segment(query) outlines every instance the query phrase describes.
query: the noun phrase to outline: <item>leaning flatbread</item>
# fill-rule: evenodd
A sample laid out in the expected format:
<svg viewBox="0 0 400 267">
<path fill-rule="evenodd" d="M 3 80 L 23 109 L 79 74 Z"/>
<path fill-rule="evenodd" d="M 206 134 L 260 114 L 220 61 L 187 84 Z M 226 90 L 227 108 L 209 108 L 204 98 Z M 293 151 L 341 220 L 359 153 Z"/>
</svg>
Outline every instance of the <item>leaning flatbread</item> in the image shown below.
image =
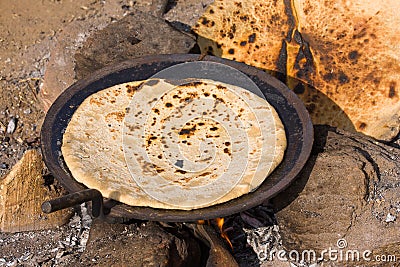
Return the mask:
<svg viewBox="0 0 400 267">
<path fill-rule="evenodd" d="M 266 101 L 244 89 L 214 81 L 182 81 L 150 80 L 144 83 L 140 82 L 127 83 L 103 90 L 87 98 L 75 112 L 64 134 L 62 152 L 68 167 L 76 180 L 91 188 L 95 188 L 101 191 L 103 195 L 133 206 L 148 206 L 156 208 L 181 209 L 187 210 L 204 207 L 228 201 L 256 189 L 281 161 L 286 145 L 286 139 L 282 123 L 273 108 Z"/>
<path fill-rule="evenodd" d="M 351 1 L 299 0 L 287 1 L 265 0 L 239 0 L 233 1 L 215 0 L 208 8 L 193 29 L 199 35 L 198 42 L 203 53 L 210 52 L 215 55 L 245 63 L 259 68 L 279 72 L 278 77 L 286 81 L 287 85 L 302 99 L 310 114 L 314 124 L 326 124 L 348 130 L 361 132 L 378 139 L 389 141 L 398 135 L 400 128 L 400 31 L 399 0 L 379 1 L 355 0 Z"/>
</svg>

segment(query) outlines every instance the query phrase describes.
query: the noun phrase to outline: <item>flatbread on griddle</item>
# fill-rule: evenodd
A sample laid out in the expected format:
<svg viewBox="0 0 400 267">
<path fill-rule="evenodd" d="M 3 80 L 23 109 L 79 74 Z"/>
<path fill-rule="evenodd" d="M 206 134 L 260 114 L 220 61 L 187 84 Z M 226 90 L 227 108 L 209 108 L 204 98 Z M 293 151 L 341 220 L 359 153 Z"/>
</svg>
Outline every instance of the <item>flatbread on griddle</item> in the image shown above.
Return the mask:
<svg viewBox="0 0 400 267">
<path fill-rule="evenodd" d="M 400 73 L 400 18 L 398 11 L 400 4 L 395 0 L 383 1 L 315 1 L 304 0 L 284 1 L 269 0 L 263 1 L 228 1 L 216 0 L 203 15 L 193 29 L 199 36 L 199 44 L 203 52 L 210 52 L 218 56 L 246 63 L 267 70 L 277 71 L 279 75 L 302 99 L 310 113 L 314 124 L 327 124 L 349 130 L 358 131 L 381 140 L 392 140 L 400 131 L 400 106 L 399 95 Z M 300 80 L 302 84 L 292 78 Z"/>
<path fill-rule="evenodd" d="M 286 138 L 282 123 L 274 110 L 266 101 L 242 88 L 209 80 L 172 82 L 164 80 L 149 80 L 143 84 L 139 82 L 127 83 L 103 90 L 87 98 L 75 112 L 67 128 L 63 138 L 62 152 L 68 167 L 76 180 L 91 188 L 99 189 L 105 197 L 112 198 L 133 206 L 147 206 L 158 208 L 190 210 L 228 201 L 256 189 L 281 161 L 286 147 Z"/>
</svg>

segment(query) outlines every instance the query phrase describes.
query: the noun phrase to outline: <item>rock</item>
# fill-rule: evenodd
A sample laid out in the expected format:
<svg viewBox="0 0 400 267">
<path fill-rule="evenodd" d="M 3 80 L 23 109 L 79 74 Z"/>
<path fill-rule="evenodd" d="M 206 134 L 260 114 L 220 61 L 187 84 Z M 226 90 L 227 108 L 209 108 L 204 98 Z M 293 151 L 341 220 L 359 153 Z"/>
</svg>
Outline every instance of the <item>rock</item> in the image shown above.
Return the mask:
<svg viewBox="0 0 400 267">
<path fill-rule="evenodd" d="M 54 44 L 51 48 L 49 62 L 47 63 L 42 86 L 39 94 L 44 110 L 47 111 L 58 96 L 68 87 L 76 81 L 74 68 L 75 64 L 74 54 L 90 34 L 99 29 L 103 28 L 110 23 L 110 19 L 106 20 L 105 17 L 95 17 L 81 21 L 74 21 L 69 24 L 56 35 Z M 114 12 L 111 14 L 115 15 Z"/>
<path fill-rule="evenodd" d="M 87 23 L 86 21 L 74 21 L 56 36 L 57 43 L 51 49 L 49 62 L 47 63 L 42 86 L 39 93 L 39 97 L 42 103 L 44 110 L 47 111 L 55 100 L 61 93 L 64 90 L 75 81 L 73 67 L 74 67 L 73 56 L 76 45 L 79 43 L 78 36 L 82 39 L 86 36 L 85 27 Z"/>
<path fill-rule="evenodd" d="M 139 225 L 135 224 L 126 225 L 122 224 L 109 224 L 98 219 L 93 221 L 86 249 L 79 261 L 83 266 L 199 266 L 201 254 L 199 246 L 195 240 L 183 233 L 175 235 L 167 232 L 155 222 L 146 222 Z"/>
<path fill-rule="evenodd" d="M 144 12 L 136 11 L 118 21 L 95 33 L 87 39 L 82 48 L 78 50 L 75 55 L 76 63 L 75 71 L 78 79 L 84 78 L 99 69 L 105 66 L 114 64 L 137 57 L 147 55 L 182 53 L 188 53 L 195 43 L 195 38 L 177 31 L 166 23 L 164 20 Z"/>
<path fill-rule="evenodd" d="M 168 21 L 172 23 L 176 23 L 177 22 L 189 26 L 189 28 L 195 25 L 195 24 L 203 13 L 204 13 L 206 9 L 214 0 L 204 0 L 200 1 L 194 0 L 178 0 L 174 1 L 170 1 L 169 6 L 168 4 L 166 8 L 166 12 L 163 17 Z"/>
<path fill-rule="evenodd" d="M 400 174 L 400 150 L 359 134 L 353 134 L 325 126 L 316 126 L 315 131 L 315 141 L 312 155 L 296 181 L 285 191 L 277 196 L 273 201 L 277 211 L 276 215 L 281 232 L 283 245 L 286 251 L 295 250 L 300 253 L 305 250 L 313 250 L 319 253 L 323 250 L 331 248 L 344 251 L 356 250 L 361 254 L 368 250 L 372 251 L 372 256 L 384 253 L 400 256 L 398 246 L 400 239 L 399 233 L 400 227 L 399 220 L 393 219 L 398 217 L 400 212 L 400 186 L 399 182 Z M 366 266 L 373 261 L 363 260 L 361 256 L 360 262 L 348 261 L 346 267 L 362 263 Z"/>
<path fill-rule="evenodd" d="M 132 6 L 128 5 L 126 5 L 123 7 L 129 11 L 138 10 L 139 10 L 143 12 L 148 13 L 152 15 L 157 17 L 161 17 L 164 13 L 167 5 L 169 1 L 167 0 L 154 0 L 150 1 L 146 0 L 140 0 L 138 1 L 132 1 Z"/>
<path fill-rule="evenodd" d="M 44 185 L 44 180 L 42 176 L 44 165 L 40 155 L 36 150 L 28 150 L 22 158 L 0 182 L 0 230 L 4 232 L 16 232 L 37 230 L 41 230 L 51 228 L 65 224 L 72 215 L 71 209 L 67 209 L 50 214 L 44 214 L 41 210 L 41 206 L 42 202 L 60 196 L 61 192 L 53 187 L 51 190 Z"/>
<path fill-rule="evenodd" d="M 148 54 L 187 53 L 194 46 L 195 38 L 175 30 L 162 19 L 140 11 L 138 9 L 149 11 L 153 14 L 161 14 L 156 7 L 162 8 L 162 1 L 156 1 L 151 5 L 146 1 L 137 1 L 134 6 L 117 9 L 111 2 L 104 16 L 89 18 L 83 21 L 75 21 L 71 23 L 56 35 L 56 42 L 51 51 L 51 55 L 45 71 L 43 84 L 40 91 L 39 96 L 46 111 L 60 94 L 77 80 L 106 65 L 117 63 L 121 61 Z M 134 14 L 127 15 L 128 10 L 135 10 Z"/>
</svg>

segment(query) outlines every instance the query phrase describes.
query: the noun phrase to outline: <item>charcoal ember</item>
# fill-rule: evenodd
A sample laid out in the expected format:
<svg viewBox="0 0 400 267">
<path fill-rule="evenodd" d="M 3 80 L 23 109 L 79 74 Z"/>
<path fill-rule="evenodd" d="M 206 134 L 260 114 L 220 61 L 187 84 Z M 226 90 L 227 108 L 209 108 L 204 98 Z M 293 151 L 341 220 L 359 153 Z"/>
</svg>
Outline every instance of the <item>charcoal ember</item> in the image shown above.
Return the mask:
<svg viewBox="0 0 400 267">
<path fill-rule="evenodd" d="M 263 223 L 259 220 L 256 218 L 255 218 L 248 214 L 248 212 L 241 212 L 240 215 L 243 221 L 244 221 L 248 224 L 255 228 L 264 226 L 263 225 Z"/>
<path fill-rule="evenodd" d="M 272 226 L 261 227 L 250 229 L 243 229 L 247 236 L 247 242 L 253 249 L 257 255 L 260 262 L 273 260 L 276 253 L 281 246 L 281 238 L 279 232 L 279 228 L 276 224 Z"/>
<path fill-rule="evenodd" d="M 227 234 L 232 244 L 233 250 L 233 254 L 240 266 L 258 266 L 261 264 L 277 264 L 277 262 L 270 262 L 271 258 L 270 255 L 275 253 L 280 247 L 280 237 L 274 212 L 273 206 L 268 202 L 240 213 L 226 217 L 223 229 Z"/>
<path fill-rule="evenodd" d="M 223 228 L 227 235 L 232 245 L 232 253 L 239 266 L 257 266 L 259 263 L 257 256 L 251 246 L 247 242 L 247 238 L 246 234 L 243 229 L 246 227 L 250 227 L 242 219 L 239 214 L 234 214 L 236 215 L 229 216 L 225 218 L 225 222 Z"/>
<path fill-rule="evenodd" d="M 255 228 L 262 227 L 263 227 L 276 224 L 276 219 L 275 221 L 274 213 L 272 207 L 264 206 L 265 205 L 261 205 L 254 208 L 245 211 L 240 213 L 241 219 L 245 222 L 250 226 Z"/>
</svg>

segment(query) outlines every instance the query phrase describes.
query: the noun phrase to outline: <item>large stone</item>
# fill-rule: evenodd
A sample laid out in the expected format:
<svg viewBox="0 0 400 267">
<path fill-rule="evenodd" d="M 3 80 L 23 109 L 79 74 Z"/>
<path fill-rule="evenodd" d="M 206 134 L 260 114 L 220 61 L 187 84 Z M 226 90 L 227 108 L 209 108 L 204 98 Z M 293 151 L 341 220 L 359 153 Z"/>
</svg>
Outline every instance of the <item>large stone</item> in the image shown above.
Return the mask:
<svg viewBox="0 0 400 267">
<path fill-rule="evenodd" d="M 44 165 L 40 155 L 36 150 L 28 150 L 21 159 L 3 179 L 0 179 L 0 231 L 7 232 L 16 232 L 37 230 L 41 230 L 51 228 L 65 224 L 72 215 L 71 209 L 67 209 L 48 214 L 44 214 L 41 210 L 41 205 L 44 201 L 61 196 L 62 191 L 52 187 L 47 187 L 42 176 Z"/>
<path fill-rule="evenodd" d="M 56 98 L 68 87 L 76 81 L 75 69 L 75 61 L 74 56 L 77 49 L 82 46 L 86 39 L 95 32 L 104 28 L 114 20 L 122 18 L 125 12 L 121 7 L 120 4 L 114 1 L 107 1 L 104 5 L 103 11 L 95 16 L 91 16 L 83 20 L 76 20 L 66 25 L 65 27 L 55 34 L 53 41 L 50 47 L 50 56 L 45 69 L 43 81 L 39 95 L 44 110 L 47 111 Z"/>
<path fill-rule="evenodd" d="M 306 250 L 314 250 L 318 253 L 329 248 L 342 250 L 344 254 L 348 250 L 358 250 L 362 261 L 362 252 L 372 250 L 372 256 L 386 254 L 396 254 L 400 258 L 398 246 L 400 239 L 399 233 L 400 225 L 398 217 L 400 212 L 400 150 L 361 135 L 353 134 L 324 126 L 317 126 L 315 130 L 315 142 L 313 151 L 311 156 L 298 178 L 287 190 L 275 198 L 274 202 L 278 211 L 276 215 L 281 231 L 283 246 L 288 251 L 295 250 L 299 252 Z M 340 249 L 337 243 L 339 239 L 346 242 L 345 247 Z M 349 261 L 346 266 L 351 266 L 361 262 Z M 334 266 L 344 264 L 333 261 L 328 264 Z M 367 260 L 363 261 L 363 265 L 374 264 Z"/>
<path fill-rule="evenodd" d="M 76 75 L 78 79 L 88 76 L 94 71 L 108 65 L 116 64 L 123 61 L 146 55 L 168 54 L 179 53 L 188 53 L 195 43 L 194 37 L 181 33 L 170 26 L 162 19 L 140 11 L 136 11 L 118 21 L 95 33 L 87 39 L 82 48 L 78 50 L 75 55 L 76 63 Z"/>
<path fill-rule="evenodd" d="M 85 251 L 78 262 L 72 265 L 91 266 L 195 266 L 200 266 L 201 258 L 201 254 L 200 247 L 195 239 L 189 235 L 187 231 L 180 231 L 180 233 L 172 234 L 167 232 L 155 222 L 148 222 L 137 225 L 138 224 L 123 225 L 125 224 L 109 224 L 100 220 L 95 220 L 92 225 L 87 246 Z"/>
<path fill-rule="evenodd" d="M 150 0 L 152 1 L 146 0 L 139 0 L 135 1 L 131 1 L 132 5 L 131 4 L 127 5 L 131 7 L 126 8 L 131 11 L 132 10 L 139 10 L 150 14 L 157 17 L 161 17 L 164 13 L 169 1 L 167 0 Z"/>
<path fill-rule="evenodd" d="M 170 1 L 170 5 L 167 5 L 166 12 L 163 17 L 168 21 L 174 24 L 178 23 L 183 24 L 189 27 L 189 28 L 195 25 L 195 24 L 203 13 L 204 13 L 206 9 L 214 0 L 205 0 L 201 1 L 195 0 L 178 0 L 174 1 Z"/>
<path fill-rule="evenodd" d="M 195 38 L 191 35 L 182 33 L 176 30 L 162 19 L 155 16 L 161 16 L 165 8 L 166 1 L 158 0 L 153 2 L 145 1 L 136 1 L 133 6 L 126 5 L 123 10 L 118 4 L 107 1 L 104 13 L 100 16 L 95 16 L 82 21 L 75 21 L 69 24 L 55 36 L 55 43 L 50 53 L 51 55 L 45 71 L 43 84 L 39 96 L 46 111 L 58 96 L 78 79 L 84 77 L 106 65 L 113 64 L 136 57 L 144 55 L 157 54 L 188 53 L 195 43 Z M 128 15 L 133 9 L 134 13 Z"/>
</svg>

